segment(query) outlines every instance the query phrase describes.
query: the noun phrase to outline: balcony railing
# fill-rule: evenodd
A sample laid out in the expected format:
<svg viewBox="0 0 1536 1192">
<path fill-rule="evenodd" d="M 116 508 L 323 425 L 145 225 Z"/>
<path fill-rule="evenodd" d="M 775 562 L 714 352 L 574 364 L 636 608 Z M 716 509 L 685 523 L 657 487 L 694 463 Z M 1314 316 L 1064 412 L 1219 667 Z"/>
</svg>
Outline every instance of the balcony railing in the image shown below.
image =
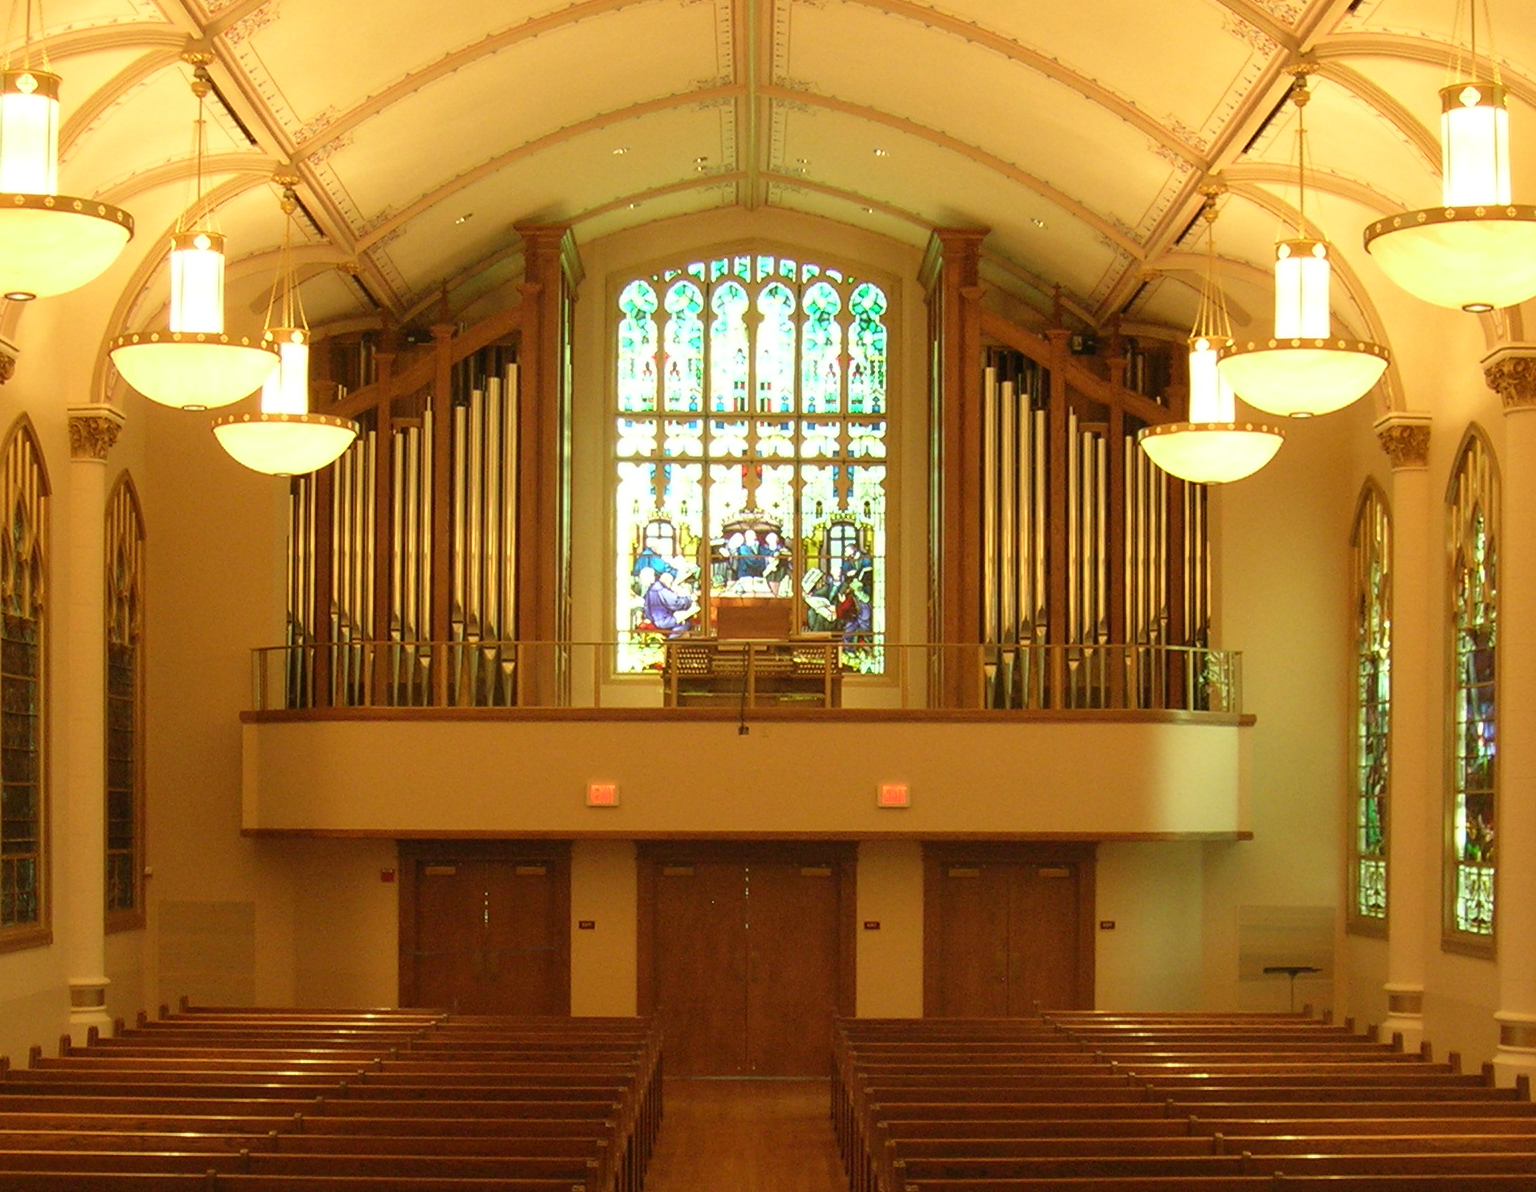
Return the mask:
<svg viewBox="0 0 1536 1192">
<path fill-rule="evenodd" d="M 797 708 L 810 712 L 832 708 L 1057 711 L 1171 711 L 1233 715 L 1241 712 L 1241 658 L 1237 652 L 1191 647 L 1107 644 L 1050 646 L 1027 644 L 847 644 L 836 638 L 749 642 L 681 637 L 665 643 L 652 667 L 640 673 L 621 672 L 632 643 L 478 641 L 432 642 L 368 641 L 261 648 L 253 651 L 254 707 L 261 711 L 331 708 L 379 709 L 672 707 Z"/>
</svg>

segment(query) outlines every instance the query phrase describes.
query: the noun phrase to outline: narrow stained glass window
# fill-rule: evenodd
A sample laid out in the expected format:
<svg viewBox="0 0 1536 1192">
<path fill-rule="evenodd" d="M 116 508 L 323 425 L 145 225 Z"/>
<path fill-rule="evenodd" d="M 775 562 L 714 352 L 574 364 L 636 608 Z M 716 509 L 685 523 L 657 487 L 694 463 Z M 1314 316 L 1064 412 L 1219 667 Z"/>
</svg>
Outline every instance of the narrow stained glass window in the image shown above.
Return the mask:
<svg viewBox="0 0 1536 1192">
<path fill-rule="evenodd" d="M 721 607 L 741 601 L 781 603 L 790 632 L 838 640 L 845 670 L 883 671 L 887 534 L 885 507 L 889 299 L 879 285 L 838 270 L 764 254 L 726 256 L 670 267 L 624 285 L 618 300 L 616 440 L 616 625 L 620 671 L 635 672 L 660 666 L 665 638 L 716 632 Z M 636 416 L 659 410 L 668 415 L 660 423 Z"/>
<path fill-rule="evenodd" d="M 108 929 L 142 926 L 142 793 L 139 762 L 141 747 L 141 656 L 144 529 L 141 510 L 131 481 L 125 473 L 114 489 L 107 506 L 106 537 L 106 908 Z"/>
<path fill-rule="evenodd" d="M 1490 448 L 1476 428 L 1467 437 L 1452 474 L 1449 502 L 1451 656 L 1453 661 L 1451 725 L 1452 739 L 1449 826 L 1447 933 L 1449 940 L 1490 947 L 1495 924 L 1497 789 L 1498 481 Z"/>
<path fill-rule="evenodd" d="M 1354 815 L 1350 838 L 1350 928 L 1379 935 L 1385 928 L 1387 909 L 1387 838 L 1389 819 L 1391 690 L 1391 523 L 1385 497 L 1378 485 L 1371 481 L 1360 501 L 1352 537 L 1355 671 L 1355 770 Z"/>
<path fill-rule="evenodd" d="M 23 419 L 8 435 L 0 464 L 0 600 L 0 938 L 24 939 L 46 927 L 44 791 L 44 693 L 47 485 L 40 452 L 29 422 Z"/>
</svg>

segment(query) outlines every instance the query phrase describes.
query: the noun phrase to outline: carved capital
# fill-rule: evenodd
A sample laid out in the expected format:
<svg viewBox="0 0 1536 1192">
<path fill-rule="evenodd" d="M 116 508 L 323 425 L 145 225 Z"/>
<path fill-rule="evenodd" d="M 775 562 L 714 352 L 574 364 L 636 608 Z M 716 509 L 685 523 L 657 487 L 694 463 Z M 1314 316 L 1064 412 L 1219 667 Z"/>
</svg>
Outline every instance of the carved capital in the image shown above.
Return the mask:
<svg viewBox="0 0 1536 1192">
<path fill-rule="evenodd" d="M 103 405 L 73 408 L 68 418 L 72 460 L 104 462 L 111 448 L 117 440 L 124 418 L 116 409 Z"/>
<path fill-rule="evenodd" d="M 1536 344 L 1509 344 L 1501 347 L 1482 360 L 1486 383 L 1499 397 L 1506 413 L 1536 407 Z"/>
<path fill-rule="evenodd" d="M 1375 428 L 1379 443 L 1390 459 L 1393 470 L 1420 469 L 1427 467 L 1431 425 L 1428 414 L 1394 412 L 1377 421 Z"/>
</svg>

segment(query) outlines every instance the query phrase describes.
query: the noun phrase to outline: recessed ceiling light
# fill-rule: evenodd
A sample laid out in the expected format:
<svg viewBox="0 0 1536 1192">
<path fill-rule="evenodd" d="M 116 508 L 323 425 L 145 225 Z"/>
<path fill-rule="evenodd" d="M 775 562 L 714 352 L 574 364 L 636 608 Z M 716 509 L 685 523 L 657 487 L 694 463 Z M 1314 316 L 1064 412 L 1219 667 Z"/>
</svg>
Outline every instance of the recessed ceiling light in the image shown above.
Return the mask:
<svg viewBox="0 0 1536 1192">
<path fill-rule="evenodd" d="M 642 205 L 638 202 L 631 202 L 628 206 L 631 210 L 637 209 Z"/>
<path fill-rule="evenodd" d="M 1036 228 L 1043 229 L 1047 226 L 1042 219 L 1036 217 L 1032 217 L 1031 222 Z"/>
<path fill-rule="evenodd" d="M 627 154 L 631 150 L 627 147 L 617 147 L 612 150 L 612 155 L 617 156 L 622 156 Z"/>
<path fill-rule="evenodd" d="M 869 214 L 873 214 L 874 210 L 872 207 L 866 206 L 862 208 L 864 213 Z"/>
<path fill-rule="evenodd" d="M 889 150 L 882 148 L 876 148 L 872 151 L 876 157 L 885 157 L 889 156 Z"/>
<path fill-rule="evenodd" d="M 472 212 L 462 214 L 454 220 L 454 225 L 460 225 L 464 224 L 472 218 L 474 213 Z"/>
<path fill-rule="evenodd" d="M 808 159 L 803 157 L 797 157 L 795 161 L 797 165 L 808 165 Z"/>
</svg>

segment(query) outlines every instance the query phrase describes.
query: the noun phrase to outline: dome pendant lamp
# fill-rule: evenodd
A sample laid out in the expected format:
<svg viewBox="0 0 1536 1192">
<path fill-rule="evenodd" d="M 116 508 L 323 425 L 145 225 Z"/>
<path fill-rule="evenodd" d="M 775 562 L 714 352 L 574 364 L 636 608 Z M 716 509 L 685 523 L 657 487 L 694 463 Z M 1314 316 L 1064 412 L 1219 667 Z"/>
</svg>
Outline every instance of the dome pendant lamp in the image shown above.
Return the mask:
<svg viewBox="0 0 1536 1192">
<path fill-rule="evenodd" d="M 46 51 L 38 47 L 39 68 L 33 69 L 33 0 L 25 0 L 26 40 L 19 65 L 8 52 L 0 71 L 0 296 L 17 302 L 61 294 L 85 285 L 111 266 L 133 235 L 133 219 L 126 211 L 99 201 L 57 194 L 57 158 L 60 77 L 49 70 Z"/>
<path fill-rule="evenodd" d="M 1536 206 L 1512 203 L 1506 93 L 1491 48 L 1486 55 L 1486 77 L 1479 77 L 1477 0 L 1467 0 L 1470 49 L 1468 68 L 1464 71 L 1459 49 L 1451 69 L 1455 80 L 1441 89 L 1442 206 L 1399 213 L 1373 222 L 1364 232 L 1364 245 L 1393 282 L 1422 300 L 1441 306 L 1477 313 L 1517 304 L 1536 295 Z M 1485 35 L 1488 28 L 1487 3 L 1483 0 Z"/>
<path fill-rule="evenodd" d="M 1217 352 L 1230 342 L 1230 323 L 1224 296 L 1215 277 L 1214 222 L 1217 214 L 1216 199 L 1223 187 L 1202 188 L 1206 198 L 1202 214 L 1208 226 L 1207 259 L 1198 312 L 1190 340 L 1189 369 L 1189 421 L 1145 427 L 1137 434 L 1138 443 L 1160 469 L 1185 481 L 1208 484 L 1229 482 L 1254 474 L 1271 460 L 1283 442 L 1284 432 L 1268 425 L 1236 421 L 1234 394 L 1217 369 Z"/>
<path fill-rule="evenodd" d="M 309 331 L 297 290 L 297 280 L 292 260 L 292 230 L 297 201 L 290 178 L 281 202 L 285 217 L 285 233 L 279 268 L 267 317 L 266 341 L 276 345 L 281 361 L 263 385 L 259 411 L 231 414 L 214 420 L 213 432 L 223 447 L 236 461 L 260 473 L 289 476 L 312 472 L 337 460 L 360 433 L 358 424 L 348 419 L 309 412 Z"/>
<path fill-rule="evenodd" d="M 231 404 L 258 389 L 279 362 L 276 347 L 253 336 L 236 337 L 224 332 L 224 236 L 214 228 L 210 212 L 204 212 L 205 101 L 212 85 L 206 67 L 211 57 L 201 51 L 186 51 L 182 59 L 195 67 L 192 88 L 199 101 L 195 129 L 196 197 L 170 241 L 171 298 L 168 327 L 124 334 L 116 338 L 109 352 L 116 369 L 134 389 L 157 403 L 188 410 L 203 410 Z"/>
<path fill-rule="evenodd" d="M 1332 334 L 1331 320 L 1329 243 L 1306 235 L 1305 196 L 1306 149 L 1304 111 L 1310 96 L 1306 82 L 1311 65 L 1298 66 L 1290 96 L 1298 111 L 1298 209 L 1296 237 L 1276 244 L 1274 338 L 1237 343 L 1222 350 L 1217 368 L 1236 394 L 1258 409 L 1281 416 L 1306 417 L 1342 409 L 1366 393 L 1379 379 L 1389 363 L 1387 349 L 1374 343 Z"/>
</svg>

